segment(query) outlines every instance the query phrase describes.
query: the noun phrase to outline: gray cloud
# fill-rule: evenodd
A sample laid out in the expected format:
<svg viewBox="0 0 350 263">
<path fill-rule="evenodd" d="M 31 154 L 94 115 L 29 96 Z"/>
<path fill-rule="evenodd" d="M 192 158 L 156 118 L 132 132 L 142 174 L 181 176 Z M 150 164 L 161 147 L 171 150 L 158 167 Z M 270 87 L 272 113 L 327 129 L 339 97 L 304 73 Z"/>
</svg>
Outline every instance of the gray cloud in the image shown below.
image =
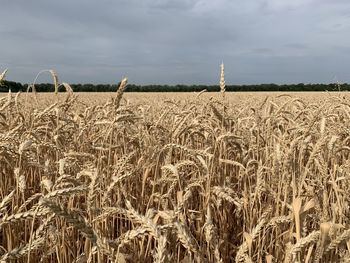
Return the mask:
<svg viewBox="0 0 350 263">
<path fill-rule="evenodd" d="M 266 82 L 287 83 L 310 82 L 331 82 L 336 74 L 341 82 L 350 82 L 350 75 L 347 71 L 349 61 L 350 2 L 343 0 L 332 1 L 324 0 L 247 0 L 243 1 L 233 0 L 142 0 L 103 0 L 97 1 L 75 0 L 50 1 L 44 0 L 28 1 L 20 0 L 16 1 L 3 1 L 0 11 L 0 69 L 9 68 L 8 78 L 16 81 L 31 82 L 38 71 L 48 68 L 55 68 L 62 80 L 73 83 L 79 82 L 112 83 L 127 75 L 132 83 L 146 84 L 151 83 L 167 83 L 210 84 L 219 82 L 219 65 L 223 60 L 225 64 L 227 83 L 257 83 Z M 41 81 L 50 81 L 49 77 L 42 76 Z"/>
</svg>

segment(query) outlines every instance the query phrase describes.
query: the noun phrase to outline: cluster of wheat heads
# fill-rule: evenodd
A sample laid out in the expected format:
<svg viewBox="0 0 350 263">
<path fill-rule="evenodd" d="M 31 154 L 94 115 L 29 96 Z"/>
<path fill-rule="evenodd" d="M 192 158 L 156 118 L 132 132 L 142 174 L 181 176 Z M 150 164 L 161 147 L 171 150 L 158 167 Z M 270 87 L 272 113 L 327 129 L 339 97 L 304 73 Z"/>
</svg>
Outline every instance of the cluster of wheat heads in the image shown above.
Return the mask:
<svg viewBox="0 0 350 263">
<path fill-rule="evenodd" d="M 23 95 L 10 93 L 0 101 L 0 262 L 268 262 L 349 262 L 350 217 L 349 203 L 350 105 L 345 98 L 331 97 L 316 104 L 289 97 L 272 99 L 268 97 L 260 103 L 243 104 L 226 100 L 206 99 L 195 95 L 191 98 L 179 101 L 175 98 L 154 104 L 130 103 L 122 97 L 127 83 L 123 80 L 117 94 L 104 104 L 89 106 L 80 102 L 77 95 L 70 93 L 63 99 L 43 108 L 36 104 L 31 107 L 23 106 Z"/>
</svg>

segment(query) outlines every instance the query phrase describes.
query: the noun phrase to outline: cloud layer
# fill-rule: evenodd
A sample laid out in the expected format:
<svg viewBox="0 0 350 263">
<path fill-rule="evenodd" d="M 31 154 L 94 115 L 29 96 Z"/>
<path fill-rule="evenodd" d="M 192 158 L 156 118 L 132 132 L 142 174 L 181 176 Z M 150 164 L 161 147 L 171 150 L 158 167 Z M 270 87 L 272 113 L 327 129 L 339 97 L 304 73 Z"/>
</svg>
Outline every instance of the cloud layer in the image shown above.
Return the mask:
<svg viewBox="0 0 350 263">
<path fill-rule="evenodd" d="M 224 60 L 226 72 L 226 82 L 231 84 L 254 83 L 266 83 L 333 82 L 335 77 L 342 82 L 350 82 L 349 66 L 350 52 L 350 2 L 346 0 L 244 0 L 142 0 L 103 0 L 97 1 L 77 0 L 71 1 L 67 0 L 55 1 L 39 0 L 33 1 L 20 0 L 16 1 L 3 1 L 0 11 L 0 69 L 9 68 L 8 79 L 29 83 L 41 69 L 53 68 L 57 71 L 62 80 L 72 83 L 114 83 L 124 76 L 128 76 L 131 83 L 144 84 L 156 83 L 161 84 L 211 84 L 219 82 L 219 64 Z M 48 81 L 44 75 L 39 81 Z"/>
</svg>

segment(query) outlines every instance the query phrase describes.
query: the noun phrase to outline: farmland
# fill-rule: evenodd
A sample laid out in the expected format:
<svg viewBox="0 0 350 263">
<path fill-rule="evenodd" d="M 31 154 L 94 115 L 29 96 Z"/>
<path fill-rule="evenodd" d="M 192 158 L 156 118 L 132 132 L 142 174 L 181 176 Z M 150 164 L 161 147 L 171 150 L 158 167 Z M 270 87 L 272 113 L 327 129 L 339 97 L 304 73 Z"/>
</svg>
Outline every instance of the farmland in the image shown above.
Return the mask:
<svg viewBox="0 0 350 263">
<path fill-rule="evenodd" d="M 306 102 L 315 102 L 330 99 L 328 98 L 343 97 L 350 98 L 350 93 L 346 92 L 226 92 L 226 103 L 228 103 L 232 106 L 238 104 L 250 104 L 254 102 L 262 102 L 267 97 L 276 101 L 284 101 L 289 98 L 299 98 Z M 207 101 L 211 98 L 218 100 L 221 100 L 221 96 L 220 92 L 205 92 L 199 95 L 199 92 L 127 92 L 123 94 L 123 99 L 133 103 L 142 103 L 154 106 L 153 102 L 157 102 L 157 105 L 166 103 L 171 100 L 176 101 L 181 103 L 193 101 L 200 95 L 200 101 Z M 107 101 L 115 97 L 116 92 L 78 92 L 73 94 L 75 94 L 77 98 L 77 102 L 90 106 L 96 104 L 103 104 Z M 63 100 L 67 94 L 62 92 L 55 95 L 51 93 L 37 93 L 38 102 L 34 104 L 37 107 L 47 106 L 53 103 L 58 99 Z M 35 97 L 32 93 L 21 92 L 20 97 L 23 102 L 27 101 L 32 103 L 35 99 Z M 9 96 L 8 93 L 0 93 L 0 98 Z M 13 93 L 12 96 L 14 96 L 18 93 Z"/>
<path fill-rule="evenodd" d="M 0 262 L 119 262 L 350 262 L 350 201 L 349 196 L 350 106 L 348 93 L 235 93 L 139 93 L 124 93 L 123 84 L 116 93 L 74 93 L 2 94 L 0 101 Z"/>
</svg>

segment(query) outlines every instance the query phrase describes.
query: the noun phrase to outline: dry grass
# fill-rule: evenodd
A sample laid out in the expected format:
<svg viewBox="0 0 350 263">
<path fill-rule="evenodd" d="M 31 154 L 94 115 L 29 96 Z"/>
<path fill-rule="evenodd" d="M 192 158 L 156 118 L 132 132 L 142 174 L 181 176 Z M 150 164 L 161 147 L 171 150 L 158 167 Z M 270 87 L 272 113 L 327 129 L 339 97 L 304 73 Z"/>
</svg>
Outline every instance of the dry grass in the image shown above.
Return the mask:
<svg viewBox="0 0 350 263">
<path fill-rule="evenodd" d="M 350 258 L 350 201 L 349 197 L 350 161 L 350 106 L 346 94 L 326 94 L 315 101 L 304 97 L 300 100 L 293 95 L 268 94 L 259 97 L 249 94 L 163 94 L 156 97 L 136 97 L 143 94 L 123 94 L 126 80 L 117 94 L 104 94 L 97 98 L 89 94 L 75 95 L 71 91 L 65 94 L 37 94 L 38 104 L 27 96 L 8 94 L 0 99 L 0 262 L 130 262 L 348 262 Z M 244 101 L 238 96 L 247 96 Z"/>
</svg>

